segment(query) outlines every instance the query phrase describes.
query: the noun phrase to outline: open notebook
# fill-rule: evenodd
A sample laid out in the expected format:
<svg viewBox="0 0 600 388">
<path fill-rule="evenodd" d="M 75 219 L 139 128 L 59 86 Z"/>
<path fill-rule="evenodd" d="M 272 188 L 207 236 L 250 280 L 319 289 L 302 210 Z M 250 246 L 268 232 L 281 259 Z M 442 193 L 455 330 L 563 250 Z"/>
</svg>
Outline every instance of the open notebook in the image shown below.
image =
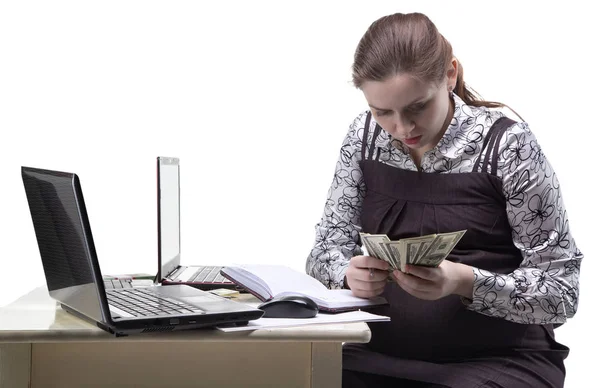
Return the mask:
<svg viewBox="0 0 600 388">
<path fill-rule="evenodd" d="M 281 265 L 240 265 L 224 267 L 221 272 L 224 276 L 254 295 L 263 302 L 276 297 L 294 294 L 299 294 L 309 297 L 318 305 L 320 310 L 334 312 L 354 310 L 388 303 L 384 297 L 377 297 L 366 299 L 353 296 L 351 290 L 341 289 L 330 290 L 314 278 L 306 274 Z"/>
</svg>

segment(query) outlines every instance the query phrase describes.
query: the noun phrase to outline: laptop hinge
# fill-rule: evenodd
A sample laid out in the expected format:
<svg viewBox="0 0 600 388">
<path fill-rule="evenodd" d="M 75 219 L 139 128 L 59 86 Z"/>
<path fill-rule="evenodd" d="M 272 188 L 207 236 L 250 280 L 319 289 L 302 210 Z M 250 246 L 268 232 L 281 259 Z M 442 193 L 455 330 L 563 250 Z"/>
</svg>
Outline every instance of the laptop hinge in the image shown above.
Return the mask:
<svg viewBox="0 0 600 388">
<path fill-rule="evenodd" d="M 179 266 L 176 268 L 167 275 L 166 278 L 169 279 L 174 280 L 178 277 L 181 272 L 185 270 L 185 267 Z"/>
</svg>

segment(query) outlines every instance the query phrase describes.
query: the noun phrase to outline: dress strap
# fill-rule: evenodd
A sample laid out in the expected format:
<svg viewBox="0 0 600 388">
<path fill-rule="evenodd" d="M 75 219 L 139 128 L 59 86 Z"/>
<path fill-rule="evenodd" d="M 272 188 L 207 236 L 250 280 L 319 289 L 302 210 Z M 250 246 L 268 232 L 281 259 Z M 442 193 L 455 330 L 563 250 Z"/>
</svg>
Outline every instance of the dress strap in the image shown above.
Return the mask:
<svg viewBox="0 0 600 388">
<path fill-rule="evenodd" d="M 362 160 L 366 160 L 366 152 L 368 139 L 368 135 L 372 113 L 369 110 L 366 117 L 365 124 L 363 132 L 362 146 L 361 153 Z"/>
<path fill-rule="evenodd" d="M 372 113 L 368 112 L 366 117 L 364 130 L 362 144 L 362 160 L 367 160 L 367 146 L 369 149 L 368 160 L 378 160 L 379 156 L 379 150 L 378 148 L 376 157 L 374 157 L 375 145 L 376 140 L 382 130 L 378 123 L 376 124 L 370 144 L 368 142 L 368 136 L 372 117 Z"/>
<path fill-rule="evenodd" d="M 489 164 L 490 167 L 490 172 L 493 176 L 497 174 L 499 148 L 500 142 L 506 130 L 517 122 L 507 117 L 501 117 L 495 121 L 489 130 L 485 138 L 481 152 L 474 164 L 473 168 L 473 172 L 487 172 Z M 483 162 L 479 165 L 483 156 Z"/>
<path fill-rule="evenodd" d="M 379 158 L 379 153 L 380 149 L 378 147 L 377 151 L 377 155 L 374 157 L 375 146 L 376 140 L 382 130 L 381 126 L 378 124 L 376 124 L 372 138 L 369 151 L 369 158 L 372 160 L 378 160 Z"/>
</svg>

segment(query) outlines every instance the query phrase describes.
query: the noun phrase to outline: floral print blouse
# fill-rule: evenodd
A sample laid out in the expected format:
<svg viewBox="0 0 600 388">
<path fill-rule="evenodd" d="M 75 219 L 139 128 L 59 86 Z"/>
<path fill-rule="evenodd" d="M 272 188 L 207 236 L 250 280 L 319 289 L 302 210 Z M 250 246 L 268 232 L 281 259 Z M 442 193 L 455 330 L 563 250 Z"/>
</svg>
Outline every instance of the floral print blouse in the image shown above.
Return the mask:
<svg viewBox="0 0 600 388">
<path fill-rule="evenodd" d="M 514 245 L 522 252 L 522 262 L 519 268 L 509 274 L 497 274 L 474 267 L 474 288 L 472 301 L 465 306 L 470 310 L 520 323 L 562 323 L 575 314 L 578 304 L 580 263 L 583 257 L 570 233 L 567 215 L 557 177 L 531 130 L 525 122 L 518 122 L 506 131 L 501 139 L 497 175 L 502 180 L 508 218 L 511 226 Z M 366 190 L 360 167 L 362 140 L 367 112 L 363 112 L 353 121 L 343 142 L 321 220 L 316 226 L 316 240 L 306 262 L 306 272 L 330 288 L 342 288 L 344 276 L 351 257 L 362 254 L 359 240 L 361 206 Z M 480 153 L 485 135 L 495 120 L 504 115 L 499 110 L 469 106 L 454 93 L 455 110 L 451 122 L 439 144 L 423 156 L 420 168 L 422 172 L 447 174 L 471 172 Z M 398 168 L 416 171 L 417 167 L 408 153 L 384 129 L 375 141 L 375 152 L 379 153 L 379 161 Z M 374 116 L 368 129 L 371 138 L 377 121 Z"/>
</svg>

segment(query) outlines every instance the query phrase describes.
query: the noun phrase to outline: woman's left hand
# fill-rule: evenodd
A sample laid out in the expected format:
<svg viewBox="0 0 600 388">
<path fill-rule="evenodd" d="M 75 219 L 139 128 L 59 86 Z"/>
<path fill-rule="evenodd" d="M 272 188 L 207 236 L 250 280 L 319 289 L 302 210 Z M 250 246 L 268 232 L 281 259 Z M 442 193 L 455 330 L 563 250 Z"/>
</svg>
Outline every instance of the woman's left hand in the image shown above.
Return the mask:
<svg viewBox="0 0 600 388">
<path fill-rule="evenodd" d="M 464 264 L 444 260 L 439 266 L 434 268 L 418 266 L 406 265 L 406 273 L 394 269 L 393 274 L 399 286 L 407 292 L 418 298 L 428 300 L 436 300 L 451 294 L 455 294 L 463 296 L 468 299 L 472 299 L 474 279 L 472 267 Z"/>
</svg>

